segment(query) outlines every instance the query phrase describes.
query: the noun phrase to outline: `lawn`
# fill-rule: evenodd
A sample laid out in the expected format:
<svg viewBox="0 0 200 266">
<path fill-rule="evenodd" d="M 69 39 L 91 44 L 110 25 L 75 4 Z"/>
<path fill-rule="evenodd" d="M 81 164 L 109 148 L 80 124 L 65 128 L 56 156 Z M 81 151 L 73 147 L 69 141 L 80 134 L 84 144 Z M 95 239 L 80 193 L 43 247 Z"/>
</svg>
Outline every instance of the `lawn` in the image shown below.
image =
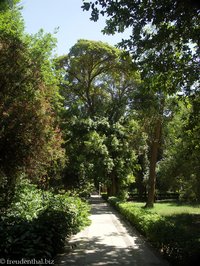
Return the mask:
<svg viewBox="0 0 200 266">
<path fill-rule="evenodd" d="M 157 213 L 163 216 L 168 216 L 182 214 L 199 214 L 200 216 L 200 205 L 194 204 L 190 204 L 175 202 L 161 202 L 153 204 L 155 205 L 153 209 L 149 209 L 149 211 L 153 213 Z M 130 206 L 131 205 L 133 204 L 135 207 L 139 207 L 140 208 L 144 206 L 145 205 L 144 202 L 130 202 Z"/>
</svg>

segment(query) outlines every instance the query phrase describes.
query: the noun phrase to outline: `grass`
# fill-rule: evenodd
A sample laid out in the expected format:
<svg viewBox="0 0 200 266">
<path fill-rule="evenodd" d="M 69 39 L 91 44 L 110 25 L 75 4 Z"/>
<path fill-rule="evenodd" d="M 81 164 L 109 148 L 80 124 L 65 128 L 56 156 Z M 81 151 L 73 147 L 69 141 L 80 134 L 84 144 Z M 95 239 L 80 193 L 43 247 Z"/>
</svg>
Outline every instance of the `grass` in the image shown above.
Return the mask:
<svg viewBox="0 0 200 266">
<path fill-rule="evenodd" d="M 172 203 L 157 203 L 156 202 L 154 211 L 163 216 L 168 216 L 182 214 L 189 214 L 193 215 L 194 214 L 199 214 L 200 216 L 200 205 L 188 205 L 184 204 L 174 203 L 170 202 Z"/>
<path fill-rule="evenodd" d="M 161 203 L 156 203 L 154 204 L 154 208 L 147 210 L 153 213 L 156 213 L 163 216 L 171 216 L 181 214 L 191 214 L 191 215 L 195 214 L 200 215 L 200 205 L 194 204 L 195 205 L 190 204 L 175 202 L 159 202 Z M 134 206 L 140 208 L 144 206 L 144 202 L 130 202 L 129 204 Z"/>
</svg>

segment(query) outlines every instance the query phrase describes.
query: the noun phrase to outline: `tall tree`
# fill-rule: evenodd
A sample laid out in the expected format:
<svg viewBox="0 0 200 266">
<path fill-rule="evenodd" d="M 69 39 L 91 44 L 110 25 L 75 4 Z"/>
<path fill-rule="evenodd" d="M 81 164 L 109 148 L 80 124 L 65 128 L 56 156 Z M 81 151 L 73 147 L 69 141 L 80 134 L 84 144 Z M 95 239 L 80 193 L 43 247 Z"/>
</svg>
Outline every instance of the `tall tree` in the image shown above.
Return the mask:
<svg viewBox="0 0 200 266">
<path fill-rule="evenodd" d="M 111 194 L 119 194 L 119 189 L 118 184 L 121 178 L 125 180 L 129 173 L 133 171 L 135 161 L 135 157 L 133 148 L 127 148 L 132 145 L 131 141 L 126 133 L 129 122 L 128 115 L 130 111 L 129 107 L 133 93 L 139 82 L 139 76 L 133 66 L 130 56 L 126 53 L 101 42 L 97 42 L 84 40 L 79 40 L 71 49 L 68 55 L 58 59 L 58 67 L 63 68 L 65 80 L 61 79 L 61 86 L 65 100 L 66 111 L 64 120 L 74 124 L 72 121 L 76 121 L 75 126 L 71 132 L 70 142 L 68 138 L 68 142 L 70 146 L 74 139 L 74 150 L 77 150 L 78 156 L 73 157 L 73 161 L 79 162 L 78 164 L 88 168 L 93 176 L 98 176 L 105 180 L 105 176 L 109 184 Z M 77 137 L 77 130 L 81 133 Z"/>
<path fill-rule="evenodd" d="M 199 51 L 199 36 L 198 32 L 200 19 L 199 15 L 200 7 L 196 2 L 187 0 L 183 1 L 169 1 L 165 0 L 159 1 L 140 1 L 122 0 L 120 1 L 101 0 L 97 1 L 84 1 L 83 8 L 85 11 L 91 9 L 91 19 L 95 21 L 98 19 L 100 14 L 108 17 L 103 33 L 113 34 L 117 31 L 122 33 L 127 27 L 132 27 L 132 34 L 128 40 L 122 40 L 121 45 L 130 49 L 133 57 L 136 61 L 147 89 L 152 91 L 157 94 L 161 92 L 166 95 L 172 94 L 184 89 L 186 93 L 190 93 L 194 88 L 197 89 L 197 83 L 199 79 L 198 63 Z M 158 145 L 155 144 L 161 140 L 157 140 L 159 129 L 162 125 L 159 117 L 155 127 L 155 140 L 150 161 L 152 165 L 152 170 L 149 179 L 150 189 L 150 193 L 147 204 L 148 208 L 152 206 L 154 197 L 153 193 L 155 185 L 155 160 L 157 160 Z"/>
<path fill-rule="evenodd" d="M 11 9 L 6 9 L 0 13 L 0 28 L 1 32 L 0 39 L 0 115 L 0 168 L 1 190 L 3 191 L 5 202 L 9 203 L 9 198 L 14 190 L 15 186 L 15 182 L 20 173 L 25 172 L 30 178 L 38 180 L 41 177 L 54 175 L 61 165 L 64 157 L 64 151 L 61 147 L 62 139 L 56 119 L 56 115 L 55 108 L 58 97 L 58 89 L 55 78 L 52 72 L 52 66 L 48 57 L 53 45 L 53 41 L 49 35 L 43 35 L 28 37 L 23 32 L 23 22 L 18 10 L 15 6 Z"/>
<path fill-rule="evenodd" d="M 71 102 L 76 102 L 80 105 L 81 101 L 83 104 L 80 111 L 90 116 L 94 116 L 100 112 L 102 103 L 106 101 L 105 100 L 108 95 L 105 90 L 101 90 L 101 84 L 99 84 L 99 77 L 108 73 L 114 68 L 116 67 L 116 60 L 119 56 L 119 51 L 116 49 L 108 45 L 101 42 L 90 41 L 86 40 L 79 40 L 71 49 L 69 54 L 59 59 L 59 64 L 64 68 L 64 72 L 66 82 L 62 82 L 64 90 L 63 89 L 63 94 L 66 94 L 65 104 L 66 105 Z"/>
</svg>

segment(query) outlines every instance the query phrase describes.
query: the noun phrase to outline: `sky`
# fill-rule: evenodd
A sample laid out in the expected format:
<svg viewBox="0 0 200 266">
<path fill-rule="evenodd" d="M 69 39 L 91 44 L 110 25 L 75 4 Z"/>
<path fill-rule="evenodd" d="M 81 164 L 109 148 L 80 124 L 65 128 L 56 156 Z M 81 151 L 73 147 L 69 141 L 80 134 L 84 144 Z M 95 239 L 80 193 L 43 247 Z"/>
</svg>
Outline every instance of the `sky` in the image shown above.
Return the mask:
<svg viewBox="0 0 200 266">
<path fill-rule="evenodd" d="M 82 0 L 22 0 L 21 5 L 23 6 L 22 13 L 25 22 L 26 32 L 33 34 L 38 32 L 42 28 L 47 32 L 54 33 L 55 29 L 59 27 L 58 33 L 55 35 L 58 41 L 56 53 L 59 55 L 67 54 L 72 46 L 76 43 L 78 39 L 83 39 L 99 41 L 107 42 L 111 45 L 115 45 L 122 40 L 122 38 L 126 39 L 130 34 L 130 30 L 125 33 L 121 34 L 109 35 L 104 35 L 101 31 L 105 25 L 105 18 L 101 18 L 98 22 L 94 22 L 90 20 L 90 12 L 83 11 L 81 7 L 83 2 Z"/>
</svg>

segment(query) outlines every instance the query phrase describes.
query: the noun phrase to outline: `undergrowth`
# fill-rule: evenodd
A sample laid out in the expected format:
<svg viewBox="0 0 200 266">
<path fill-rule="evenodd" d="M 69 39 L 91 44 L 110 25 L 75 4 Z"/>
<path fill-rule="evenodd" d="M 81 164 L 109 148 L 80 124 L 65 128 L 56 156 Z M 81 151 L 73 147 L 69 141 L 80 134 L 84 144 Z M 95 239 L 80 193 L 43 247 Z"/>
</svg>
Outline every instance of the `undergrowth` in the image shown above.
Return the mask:
<svg viewBox="0 0 200 266">
<path fill-rule="evenodd" d="M 53 258 L 63 246 L 66 238 L 82 229 L 82 228 L 90 223 L 88 218 L 89 212 L 89 206 L 79 198 L 74 196 L 72 198 L 68 193 L 55 195 L 52 192 L 39 190 L 35 185 L 31 184 L 27 181 L 23 181 L 17 187 L 14 201 L 6 213 L 2 214 L 0 218 L 0 257 L 12 259 L 19 259 L 23 258 L 27 259 L 36 258 L 34 259 L 49 258 Z"/>
</svg>

